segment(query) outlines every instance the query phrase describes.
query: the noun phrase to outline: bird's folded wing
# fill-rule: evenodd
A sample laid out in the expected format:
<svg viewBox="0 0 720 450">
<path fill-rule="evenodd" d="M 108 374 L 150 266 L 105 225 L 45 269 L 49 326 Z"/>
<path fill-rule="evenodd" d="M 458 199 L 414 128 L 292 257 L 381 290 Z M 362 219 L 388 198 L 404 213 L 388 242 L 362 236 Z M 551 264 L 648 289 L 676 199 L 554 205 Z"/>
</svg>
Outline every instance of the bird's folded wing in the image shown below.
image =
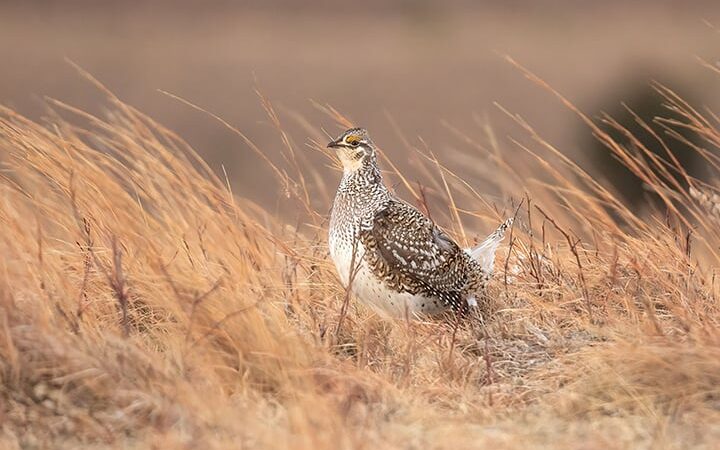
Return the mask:
<svg viewBox="0 0 720 450">
<path fill-rule="evenodd" d="M 371 252 L 392 272 L 399 273 L 435 290 L 450 291 L 461 289 L 465 282 L 465 273 L 459 266 L 463 263 L 458 245 L 429 219 L 412 206 L 400 201 L 394 200 L 377 213 L 368 228 L 362 232 L 360 237 L 366 250 Z"/>
</svg>

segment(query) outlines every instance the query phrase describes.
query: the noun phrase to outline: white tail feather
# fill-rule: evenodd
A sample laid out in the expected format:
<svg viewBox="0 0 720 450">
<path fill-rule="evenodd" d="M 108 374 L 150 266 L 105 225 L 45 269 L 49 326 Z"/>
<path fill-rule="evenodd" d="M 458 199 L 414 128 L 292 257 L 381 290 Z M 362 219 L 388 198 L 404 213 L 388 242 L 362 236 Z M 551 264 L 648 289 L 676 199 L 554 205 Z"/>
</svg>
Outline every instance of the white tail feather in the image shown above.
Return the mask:
<svg viewBox="0 0 720 450">
<path fill-rule="evenodd" d="M 497 248 L 504 238 L 506 232 L 511 226 L 513 222 L 513 218 L 509 218 L 503 223 L 492 233 L 488 236 L 478 245 L 471 249 L 466 249 L 466 252 L 481 265 L 482 269 L 487 273 L 491 273 L 493 270 L 495 255 Z"/>
</svg>

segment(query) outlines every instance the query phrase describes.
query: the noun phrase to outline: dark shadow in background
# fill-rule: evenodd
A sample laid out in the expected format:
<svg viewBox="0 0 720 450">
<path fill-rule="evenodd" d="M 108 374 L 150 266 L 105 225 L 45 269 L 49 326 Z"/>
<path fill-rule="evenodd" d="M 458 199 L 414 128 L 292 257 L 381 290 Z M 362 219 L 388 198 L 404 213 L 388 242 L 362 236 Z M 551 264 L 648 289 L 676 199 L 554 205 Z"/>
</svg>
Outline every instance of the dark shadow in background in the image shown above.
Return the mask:
<svg viewBox="0 0 720 450">
<path fill-rule="evenodd" d="M 697 95 L 686 81 L 646 75 L 646 74 L 624 77 L 614 89 L 607 89 L 615 95 L 604 99 L 598 107 L 594 108 L 593 117 L 600 128 L 609 134 L 611 138 L 635 154 L 640 152 L 625 134 L 603 121 L 602 117 L 607 114 L 633 135 L 650 151 L 666 161 L 670 159 L 662 143 L 658 141 L 657 136 L 663 140 L 664 144 L 690 175 L 702 179 L 708 175 L 704 169 L 703 158 L 688 145 L 668 135 L 661 125 L 657 123 L 657 118 L 681 119 L 677 114 L 667 108 L 667 101 L 653 86 L 652 80 L 656 80 L 662 85 L 668 87 L 691 105 L 699 104 Z M 640 179 L 636 176 L 604 145 L 598 139 L 585 133 L 590 166 L 600 179 L 608 180 L 631 208 L 642 209 L 653 204 L 660 206 L 660 198 L 648 190 Z M 698 137 L 686 130 L 678 130 L 687 140 L 695 145 L 700 145 Z M 685 180 L 671 169 L 681 185 L 686 185 Z M 639 121 L 650 127 L 656 136 L 646 129 Z"/>
</svg>

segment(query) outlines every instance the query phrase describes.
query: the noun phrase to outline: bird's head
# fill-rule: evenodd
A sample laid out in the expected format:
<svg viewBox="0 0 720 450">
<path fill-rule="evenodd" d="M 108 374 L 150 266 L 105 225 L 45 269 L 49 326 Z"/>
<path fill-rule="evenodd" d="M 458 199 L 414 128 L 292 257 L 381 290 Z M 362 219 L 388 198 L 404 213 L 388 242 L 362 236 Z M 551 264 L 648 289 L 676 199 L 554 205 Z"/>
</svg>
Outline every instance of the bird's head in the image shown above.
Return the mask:
<svg viewBox="0 0 720 450">
<path fill-rule="evenodd" d="M 364 166 L 375 162 L 375 146 L 365 129 L 361 128 L 353 128 L 344 132 L 336 139 L 327 144 L 328 148 L 335 149 L 345 172 L 353 172 L 358 170 Z"/>
</svg>

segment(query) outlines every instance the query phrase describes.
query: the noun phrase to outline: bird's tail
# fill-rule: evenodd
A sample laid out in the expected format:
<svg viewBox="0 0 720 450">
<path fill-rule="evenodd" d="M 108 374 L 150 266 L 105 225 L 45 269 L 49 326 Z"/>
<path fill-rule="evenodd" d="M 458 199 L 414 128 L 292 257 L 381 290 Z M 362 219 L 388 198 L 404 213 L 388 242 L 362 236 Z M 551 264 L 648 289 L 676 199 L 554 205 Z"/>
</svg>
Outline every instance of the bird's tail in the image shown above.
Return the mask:
<svg viewBox="0 0 720 450">
<path fill-rule="evenodd" d="M 466 249 L 466 252 L 475 260 L 480 264 L 483 271 L 488 274 L 492 272 L 493 268 L 496 250 L 503 239 L 507 230 L 512 226 L 513 218 L 509 218 L 504 222 L 492 233 L 483 240 L 480 244 L 473 248 Z"/>
</svg>

